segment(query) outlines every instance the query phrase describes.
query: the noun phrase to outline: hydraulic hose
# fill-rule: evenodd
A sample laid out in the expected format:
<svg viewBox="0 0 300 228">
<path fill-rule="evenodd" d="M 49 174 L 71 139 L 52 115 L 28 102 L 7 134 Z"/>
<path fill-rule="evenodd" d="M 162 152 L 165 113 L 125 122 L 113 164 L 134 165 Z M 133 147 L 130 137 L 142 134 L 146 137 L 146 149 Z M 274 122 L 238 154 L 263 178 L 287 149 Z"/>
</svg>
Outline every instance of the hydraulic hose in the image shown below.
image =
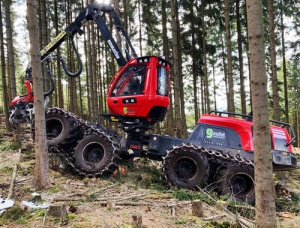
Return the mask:
<svg viewBox="0 0 300 228">
<path fill-rule="evenodd" d="M 54 81 L 51 69 L 50 68 L 50 59 L 47 59 L 46 63 L 46 67 L 47 73 L 49 77 L 50 81 L 50 87 L 49 91 L 48 91 L 44 93 L 44 97 L 51 95 L 53 92 L 55 87 L 54 82 Z"/>
<path fill-rule="evenodd" d="M 80 55 L 75 45 L 73 37 L 75 37 L 73 36 L 69 38 L 71 39 L 70 40 L 74 51 L 76 55 L 76 57 L 78 61 L 79 67 L 78 71 L 73 73 L 74 72 L 69 71 L 64 60 L 60 55 L 59 58 L 62 64 L 64 70 L 67 75 L 71 77 L 75 77 L 81 74 L 83 68 L 82 61 L 80 57 Z"/>
</svg>

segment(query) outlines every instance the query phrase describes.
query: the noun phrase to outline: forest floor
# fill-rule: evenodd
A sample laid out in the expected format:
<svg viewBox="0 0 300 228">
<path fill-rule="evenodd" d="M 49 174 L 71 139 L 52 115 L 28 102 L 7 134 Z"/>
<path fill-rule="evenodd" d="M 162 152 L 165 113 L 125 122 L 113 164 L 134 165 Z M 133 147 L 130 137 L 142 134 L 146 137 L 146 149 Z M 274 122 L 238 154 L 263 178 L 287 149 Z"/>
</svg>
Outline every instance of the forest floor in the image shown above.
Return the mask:
<svg viewBox="0 0 300 228">
<path fill-rule="evenodd" d="M 14 202 L 14 206 L 7 209 L 0 217 L 0 227 L 107 227 L 126 228 L 133 227 L 134 216 L 141 216 L 143 227 L 147 228 L 154 227 L 170 228 L 177 227 L 242 227 L 254 227 L 255 208 L 249 205 L 238 203 L 227 197 L 218 197 L 212 192 L 204 190 L 194 191 L 168 187 L 164 180 L 159 167 L 159 163 L 153 162 L 146 159 L 139 159 L 124 163 L 120 166 L 128 168 L 125 174 L 121 170 L 112 177 L 107 179 L 97 178 L 84 178 L 61 167 L 64 166 L 55 155 L 51 155 L 50 170 L 50 187 L 44 190 L 36 190 L 31 187 L 34 171 L 35 159 L 33 145 L 30 137 L 24 137 L 20 148 L 16 148 L 12 135 L 4 133 L 1 126 L 0 139 L 0 195 L 5 200 L 9 196 L 11 183 L 15 183 L 11 198 Z M 299 227 L 300 221 L 300 170 L 278 173 L 274 179 L 284 186 L 284 196 L 276 198 L 278 227 Z M 192 215 L 192 203 L 199 199 L 202 201 L 204 215 L 200 217 Z M 24 204 L 32 202 L 33 193 L 39 193 L 43 201 L 35 202 L 36 209 Z M 55 212 L 60 212 L 58 216 L 54 213 L 50 214 L 50 209 L 42 209 L 43 204 L 58 210 Z M 17 168 L 16 180 L 12 182 L 13 172 Z M 0 206 L 4 204 L 3 200 Z"/>
</svg>

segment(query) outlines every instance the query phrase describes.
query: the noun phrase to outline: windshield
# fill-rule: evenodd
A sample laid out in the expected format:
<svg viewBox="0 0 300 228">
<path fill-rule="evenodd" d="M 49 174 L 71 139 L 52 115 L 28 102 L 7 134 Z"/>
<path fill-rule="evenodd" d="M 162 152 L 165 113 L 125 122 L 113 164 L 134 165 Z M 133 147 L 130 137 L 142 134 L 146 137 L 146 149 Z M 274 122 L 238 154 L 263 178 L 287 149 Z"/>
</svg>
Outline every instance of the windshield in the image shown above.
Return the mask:
<svg viewBox="0 0 300 228">
<path fill-rule="evenodd" d="M 111 96 L 124 96 L 138 94 L 142 94 L 144 89 L 144 85 L 145 77 L 147 71 L 147 67 L 144 65 L 141 65 L 137 66 L 131 66 L 126 69 L 121 76 L 115 86 L 112 92 Z"/>
</svg>

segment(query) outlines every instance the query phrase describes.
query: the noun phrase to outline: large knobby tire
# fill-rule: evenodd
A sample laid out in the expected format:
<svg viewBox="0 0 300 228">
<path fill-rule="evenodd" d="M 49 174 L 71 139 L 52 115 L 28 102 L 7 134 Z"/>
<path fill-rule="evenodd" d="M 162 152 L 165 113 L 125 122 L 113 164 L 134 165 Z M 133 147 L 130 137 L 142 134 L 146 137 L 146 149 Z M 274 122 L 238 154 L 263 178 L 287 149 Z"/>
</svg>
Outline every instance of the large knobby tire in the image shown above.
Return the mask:
<svg viewBox="0 0 300 228">
<path fill-rule="evenodd" d="M 181 146 L 175 147 L 172 150 L 168 151 L 166 156 L 163 162 L 163 172 L 167 180 L 171 186 L 177 186 L 181 188 L 193 189 L 197 189 L 197 187 L 202 187 L 206 182 L 208 178 L 209 172 L 209 167 L 208 162 L 206 158 L 200 149 L 196 150 L 193 146 L 182 145 Z"/>
<path fill-rule="evenodd" d="M 58 145 L 62 146 L 66 146 L 73 143 L 78 139 L 79 130 L 78 129 L 71 120 L 71 119 L 66 117 L 64 114 L 65 113 L 48 112 L 50 113 L 46 113 L 45 117 L 46 127 L 46 134 L 47 144 L 50 146 L 54 146 Z"/>
<path fill-rule="evenodd" d="M 78 142 L 77 146 L 74 149 L 74 154 L 73 154 L 75 162 L 74 163 L 76 166 L 86 173 L 92 174 L 95 173 L 103 173 L 104 170 L 109 170 L 111 174 L 114 170 L 112 170 L 108 166 L 112 164 L 114 159 L 114 148 L 112 143 L 105 134 L 101 134 L 97 135 L 93 133 L 92 135 L 88 135 Z M 111 166 L 115 169 L 118 166 Z"/>
<path fill-rule="evenodd" d="M 247 166 L 230 166 L 230 167 L 219 170 L 217 176 L 217 180 L 218 184 L 217 191 L 222 194 L 226 194 L 230 196 L 235 198 L 236 200 L 241 201 L 247 202 L 250 204 L 255 204 L 255 188 L 254 175 L 254 171 L 253 167 Z"/>
</svg>

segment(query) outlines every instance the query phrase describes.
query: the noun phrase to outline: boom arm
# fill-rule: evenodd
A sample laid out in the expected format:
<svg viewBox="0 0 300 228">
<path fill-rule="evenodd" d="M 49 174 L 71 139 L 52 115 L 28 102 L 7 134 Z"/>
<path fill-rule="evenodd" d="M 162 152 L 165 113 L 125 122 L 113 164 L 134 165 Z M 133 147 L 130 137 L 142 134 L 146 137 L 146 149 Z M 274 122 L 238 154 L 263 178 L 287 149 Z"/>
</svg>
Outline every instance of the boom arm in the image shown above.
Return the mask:
<svg viewBox="0 0 300 228">
<path fill-rule="evenodd" d="M 133 57 L 137 57 L 136 53 L 124 29 L 120 20 L 112 6 L 104 5 L 100 5 L 96 3 L 90 3 L 77 17 L 74 22 L 73 22 L 62 32 L 43 49 L 41 51 L 41 59 L 42 61 L 51 53 L 63 42 L 69 37 L 72 38 L 77 33 L 81 34 L 84 32 L 80 29 L 86 22 L 90 20 L 94 20 L 98 27 L 102 35 L 112 52 L 119 66 L 124 66 L 131 58 L 128 50 L 125 47 L 126 60 L 124 57 L 120 49 L 113 38 L 111 33 L 107 27 L 105 21 L 104 15 L 106 12 L 111 14 L 115 25 L 120 34 L 121 38 L 125 38 L 125 40 L 131 50 Z"/>
</svg>

